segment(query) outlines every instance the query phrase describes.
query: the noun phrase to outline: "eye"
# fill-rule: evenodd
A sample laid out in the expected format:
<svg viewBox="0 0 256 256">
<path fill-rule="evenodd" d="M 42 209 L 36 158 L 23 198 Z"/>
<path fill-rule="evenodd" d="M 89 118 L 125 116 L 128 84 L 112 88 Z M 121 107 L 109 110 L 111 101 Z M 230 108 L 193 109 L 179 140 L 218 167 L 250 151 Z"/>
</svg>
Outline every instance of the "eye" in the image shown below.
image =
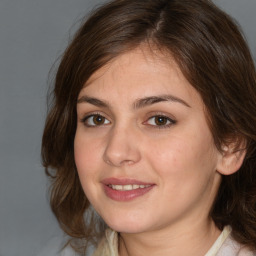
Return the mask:
<svg viewBox="0 0 256 256">
<path fill-rule="evenodd" d="M 161 115 L 157 115 L 152 117 L 147 120 L 146 124 L 148 124 L 152 126 L 156 126 L 163 128 L 171 126 L 171 125 L 176 123 L 177 122 L 168 117 Z"/>
<path fill-rule="evenodd" d="M 91 127 L 95 126 L 99 126 L 106 125 L 110 123 L 110 121 L 103 116 L 99 114 L 91 114 L 93 115 L 86 116 L 86 117 L 82 119 L 82 121 L 85 125 L 86 126 Z"/>
</svg>

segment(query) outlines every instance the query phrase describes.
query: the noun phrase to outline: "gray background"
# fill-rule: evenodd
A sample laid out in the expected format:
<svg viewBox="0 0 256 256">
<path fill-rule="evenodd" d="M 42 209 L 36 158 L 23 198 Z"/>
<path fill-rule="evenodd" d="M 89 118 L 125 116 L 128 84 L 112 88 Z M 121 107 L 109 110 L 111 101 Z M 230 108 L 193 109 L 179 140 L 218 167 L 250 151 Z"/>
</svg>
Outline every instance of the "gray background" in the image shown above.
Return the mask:
<svg viewBox="0 0 256 256">
<path fill-rule="evenodd" d="M 0 189 L 0 256 L 28 256 L 41 255 L 53 256 L 52 248 L 56 247 L 62 238 L 62 234 L 55 219 L 50 210 L 47 193 L 48 183 L 41 166 L 40 153 L 41 138 L 46 110 L 46 94 L 48 87 L 48 72 L 57 58 L 61 54 L 77 27 L 81 18 L 94 6 L 102 1 L 80 0 L 0 0 L 0 143 L 0 164 L 1 168 Z M 256 53 L 256 0 L 216 0 L 215 2 L 235 18 L 241 24 L 255 59 Z"/>
</svg>

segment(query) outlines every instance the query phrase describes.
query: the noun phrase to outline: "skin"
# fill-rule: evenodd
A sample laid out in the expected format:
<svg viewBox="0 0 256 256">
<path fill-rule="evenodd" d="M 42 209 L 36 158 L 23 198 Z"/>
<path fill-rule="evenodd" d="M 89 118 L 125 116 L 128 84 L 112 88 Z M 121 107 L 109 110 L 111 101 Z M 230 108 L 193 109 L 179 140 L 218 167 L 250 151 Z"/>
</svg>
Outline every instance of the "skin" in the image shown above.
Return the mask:
<svg viewBox="0 0 256 256">
<path fill-rule="evenodd" d="M 74 144 L 76 165 L 82 186 L 87 197 L 95 209 L 109 226 L 120 233 L 119 255 L 204 255 L 212 245 L 220 233 L 209 216 L 209 212 L 212 205 L 221 180 L 220 172 L 233 169 L 225 163 L 223 155 L 215 147 L 212 136 L 206 120 L 204 105 L 200 96 L 184 77 L 174 60 L 159 52 L 150 50 L 145 45 L 120 56 L 106 66 L 97 71 L 89 80 L 79 94 L 77 108 L 78 121 Z M 129 201 L 122 202 L 113 200 L 106 195 L 101 181 L 109 177 L 122 178 L 131 178 L 155 185 L 148 193 Z M 139 99 L 170 94 L 176 100 L 170 100 L 147 104 L 136 105 Z M 96 103 L 88 98 L 96 98 L 105 104 Z M 163 123 L 159 125 L 159 119 L 155 116 L 161 116 Z"/>
</svg>

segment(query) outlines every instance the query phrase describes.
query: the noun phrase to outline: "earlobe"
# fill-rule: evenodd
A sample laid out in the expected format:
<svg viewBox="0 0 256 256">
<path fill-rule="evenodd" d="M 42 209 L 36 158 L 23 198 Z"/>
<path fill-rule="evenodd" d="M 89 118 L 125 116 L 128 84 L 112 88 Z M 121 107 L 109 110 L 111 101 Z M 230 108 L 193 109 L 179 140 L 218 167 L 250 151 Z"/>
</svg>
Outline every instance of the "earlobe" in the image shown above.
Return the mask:
<svg viewBox="0 0 256 256">
<path fill-rule="evenodd" d="M 233 147 L 225 146 L 224 148 L 223 146 L 223 150 L 222 154 L 220 158 L 221 158 L 218 164 L 217 169 L 218 172 L 223 175 L 230 175 L 234 173 L 239 170 L 242 165 L 246 154 L 246 150 L 245 147 L 241 147 L 238 149 L 233 150 L 235 149 Z"/>
</svg>

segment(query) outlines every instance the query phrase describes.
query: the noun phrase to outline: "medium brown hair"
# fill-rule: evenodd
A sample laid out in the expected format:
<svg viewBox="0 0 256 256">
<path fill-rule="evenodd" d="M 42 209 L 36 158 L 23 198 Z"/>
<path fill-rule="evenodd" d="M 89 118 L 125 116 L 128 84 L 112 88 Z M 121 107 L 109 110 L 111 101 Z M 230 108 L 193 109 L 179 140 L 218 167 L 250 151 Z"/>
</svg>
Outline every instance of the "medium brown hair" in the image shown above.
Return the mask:
<svg viewBox="0 0 256 256">
<path fill-rule="evenodd" d="M 53 94 L 52 104 L 46 122 L 42 144 L 42 157 L 46 172 L 52 178 L 51 197 L 51 207 L 64 231 L 73 238 L 78 238 L 84 241 L 96 241 L 105 228 L 90 209 L 90 204 L 87 199 L 80 184 L 74 160 L 74 150 L 73 146 L 77 120 L 76 111 L 77 97 L 84 84 L 94 72 L 118 56 L 137 47 L 143 43 L 152 44 L 169 53 L 174 57 L 184 75 L 193 87 L 200 93 L 205 105 L 210 127 L 217 148 L 221 151 L 224 144 L 236 141 L 235 150 L 246 150 L 246 155 L 242 167 L 234 174 L 222 177 L 222 181 L 214 204 L 210 213 L 217 226 L 221 229 L 226 225 L 231 225 L 235 239 L 240 242 L 256 249 L 256 80 L 255 67 L 248 47 L 236 24 L 229 16 L 214 5 L 210 0 L 115 0 L 104 5 L 92 13 L 88 20 L 82 25 L 64 54 L 57 72 Z M 246 145 L 246 149 L 241 149 L 241 145 Z M 166 59 L 171 55 L 166 54 Z"/>
</svg>

